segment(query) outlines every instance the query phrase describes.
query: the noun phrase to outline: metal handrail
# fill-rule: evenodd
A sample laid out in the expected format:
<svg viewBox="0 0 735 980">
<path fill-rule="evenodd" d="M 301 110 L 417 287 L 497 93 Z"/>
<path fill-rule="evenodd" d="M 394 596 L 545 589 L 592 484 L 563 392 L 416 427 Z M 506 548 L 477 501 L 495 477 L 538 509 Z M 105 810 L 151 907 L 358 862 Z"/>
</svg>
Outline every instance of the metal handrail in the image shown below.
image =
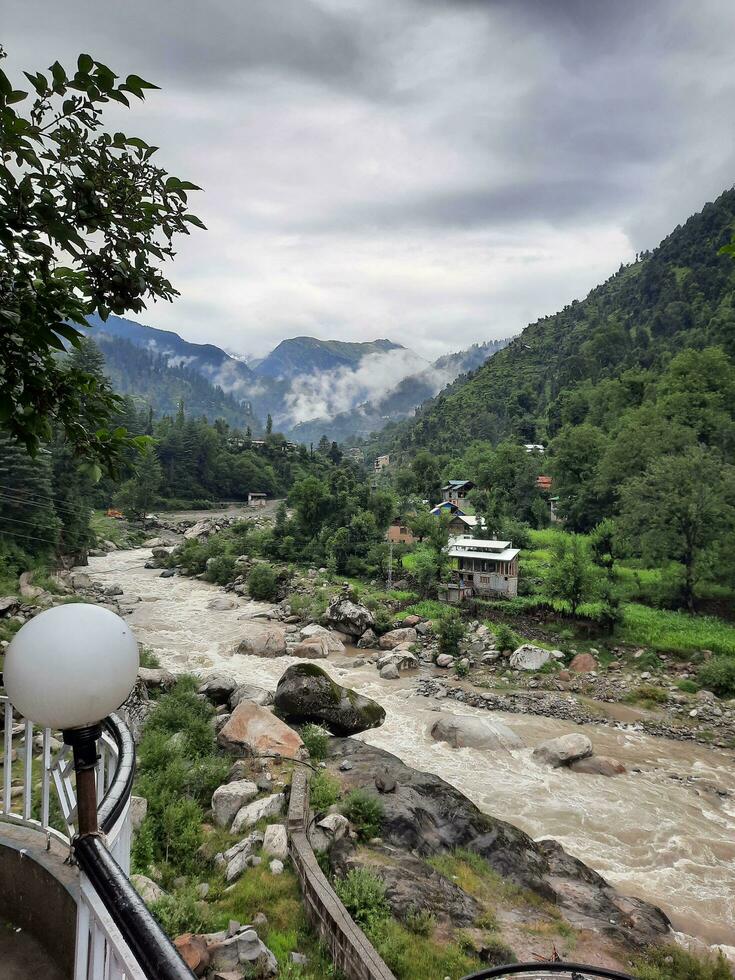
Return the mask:
<svg viewBox="0 0 735 980">
<path fill-rule="evenodd" d="M 100 830 L 107 834 L 122 814 L 130 798 L 135 772 L 136 753 L 134 741 L 127 725 L 117 714 L 111 714 L 102 723 L 103 729 L 116 743 L 118 751 L 115 770 L 107 790 L 98 808 L 98 819 Z"/>
<path fill-rule="evenodd" d="M 585 980 L 589 977 L 602 978 L 606 980 L 634 980 L 630 975 L 604 967 L 566 962 L 535 962 L 510 964 L 487 968 L 478 972 L 466 975 L 462 980 L 489 980 L 489 978 L 502 978 L 515 975 L 532 974 L 546 974 L 552 976 L 564 976 L 569 975 L 570 980 Z"/>
<path fill-rule="evenodd" d="M 75 839 L 74 852 L 78 865 L 87 877 L 144 973 L 152 980 L 192 980 L 193 974 L 186 965 L 127 877 L 98 836 L 88 835 Z"/>
</svg>

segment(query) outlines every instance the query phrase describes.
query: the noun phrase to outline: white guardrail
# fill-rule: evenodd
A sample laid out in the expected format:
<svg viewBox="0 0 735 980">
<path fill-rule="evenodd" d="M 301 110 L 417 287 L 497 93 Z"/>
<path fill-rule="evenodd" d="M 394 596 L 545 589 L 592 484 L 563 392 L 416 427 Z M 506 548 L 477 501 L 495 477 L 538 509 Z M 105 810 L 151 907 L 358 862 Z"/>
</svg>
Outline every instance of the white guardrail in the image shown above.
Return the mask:
<svg viewBox="0 0 735 980">
<path fill-rule="evenodd" d="M 2 789 L 0 793 L 0 819 L 37 830 L 69 847 L 76 832 L 77 811 L 72 751 L 50 728 L 42 729 L 17 714 L 7 696 L 0 694 L 0 715 L 4 726 L 2 746 Z M 85 874 L 80 870 L 74 980 L 146 980 L 145 974 Z M 129 795 L 117 818 L 106 834 L 107 847 L 125 875 L 129 875 L 131 835 Z M 118 772 L 119 746 L 110 733 L 104 730 L 97 747 L 100 755 L 97 767 L 97 798 L 99 806 L 112 786 Z"/>
</svg>

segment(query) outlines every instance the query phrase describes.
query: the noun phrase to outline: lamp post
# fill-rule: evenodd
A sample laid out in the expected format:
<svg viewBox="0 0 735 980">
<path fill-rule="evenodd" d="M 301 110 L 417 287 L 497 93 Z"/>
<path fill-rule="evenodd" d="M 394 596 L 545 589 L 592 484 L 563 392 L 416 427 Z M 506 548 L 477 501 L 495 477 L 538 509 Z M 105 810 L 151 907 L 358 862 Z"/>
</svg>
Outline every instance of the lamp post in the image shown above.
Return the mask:
<svg viewBox="0 0 735 980">
<path fill-rule="evenodd" d="M 126 621 L 109 610 L 96 605 L 72 603 L 52 608 L 40 614 L 25 624 L 12 640 L 5 654 L 3 677 L 6 690 L 13 704 L 23 716 L 40 726 L 62 731 L 64 742 L 72 747 L 76 780 L 78 835 L 97 834 L 97 803 L 95 769 L 98 759 L 97 742 L 100 737 L 102 720 L 124 702 L 136 681 L 139 659 L 137 643 Z"/>
</svg>

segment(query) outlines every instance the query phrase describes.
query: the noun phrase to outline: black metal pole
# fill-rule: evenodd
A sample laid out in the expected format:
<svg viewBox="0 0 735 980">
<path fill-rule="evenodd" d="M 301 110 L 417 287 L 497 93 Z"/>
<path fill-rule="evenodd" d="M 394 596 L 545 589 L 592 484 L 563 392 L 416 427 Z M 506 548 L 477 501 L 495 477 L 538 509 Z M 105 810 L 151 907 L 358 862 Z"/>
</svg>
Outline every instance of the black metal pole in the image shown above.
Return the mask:
<svg viewBox="0 0 735 980">
<path fill-rule="evenodd" d="M 63 730 L 63 741 L 72 747 L 76 780 L 77 818 L 77 831 L 79 836 L 93 835 L 98 833 L 96 770 L 99 757 L 97 746 L 98 741 L 101 736 L 101 723 Z"/>
</svg>

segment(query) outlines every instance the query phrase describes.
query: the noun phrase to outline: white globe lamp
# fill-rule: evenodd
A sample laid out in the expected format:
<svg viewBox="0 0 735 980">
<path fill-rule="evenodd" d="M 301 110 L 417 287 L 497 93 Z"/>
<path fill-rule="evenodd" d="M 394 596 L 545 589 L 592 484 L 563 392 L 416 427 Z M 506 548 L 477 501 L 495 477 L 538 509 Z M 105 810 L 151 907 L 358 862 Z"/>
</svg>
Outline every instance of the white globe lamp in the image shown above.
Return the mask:
<svg viewBox="0 0 735 980">
<path fill-rule="evenodd" d="M 96 794 L 94 772 L 97 760 L 97 741 L 101 733 L 101 721 L 125 701 L 136 681 L 139 662 L 138 646 L 130 628 L 123 619 L 109 610 L 96 605 L 71 603 L 44 611 L 23 626 L 6 649 L 3 671 L 4 686 L 12 704 L 24 717 L 41 726 L 62 730 L 65 742 L 73 747 L 76 774 L 79 834 L 96 832 Z"/>
</svg>

